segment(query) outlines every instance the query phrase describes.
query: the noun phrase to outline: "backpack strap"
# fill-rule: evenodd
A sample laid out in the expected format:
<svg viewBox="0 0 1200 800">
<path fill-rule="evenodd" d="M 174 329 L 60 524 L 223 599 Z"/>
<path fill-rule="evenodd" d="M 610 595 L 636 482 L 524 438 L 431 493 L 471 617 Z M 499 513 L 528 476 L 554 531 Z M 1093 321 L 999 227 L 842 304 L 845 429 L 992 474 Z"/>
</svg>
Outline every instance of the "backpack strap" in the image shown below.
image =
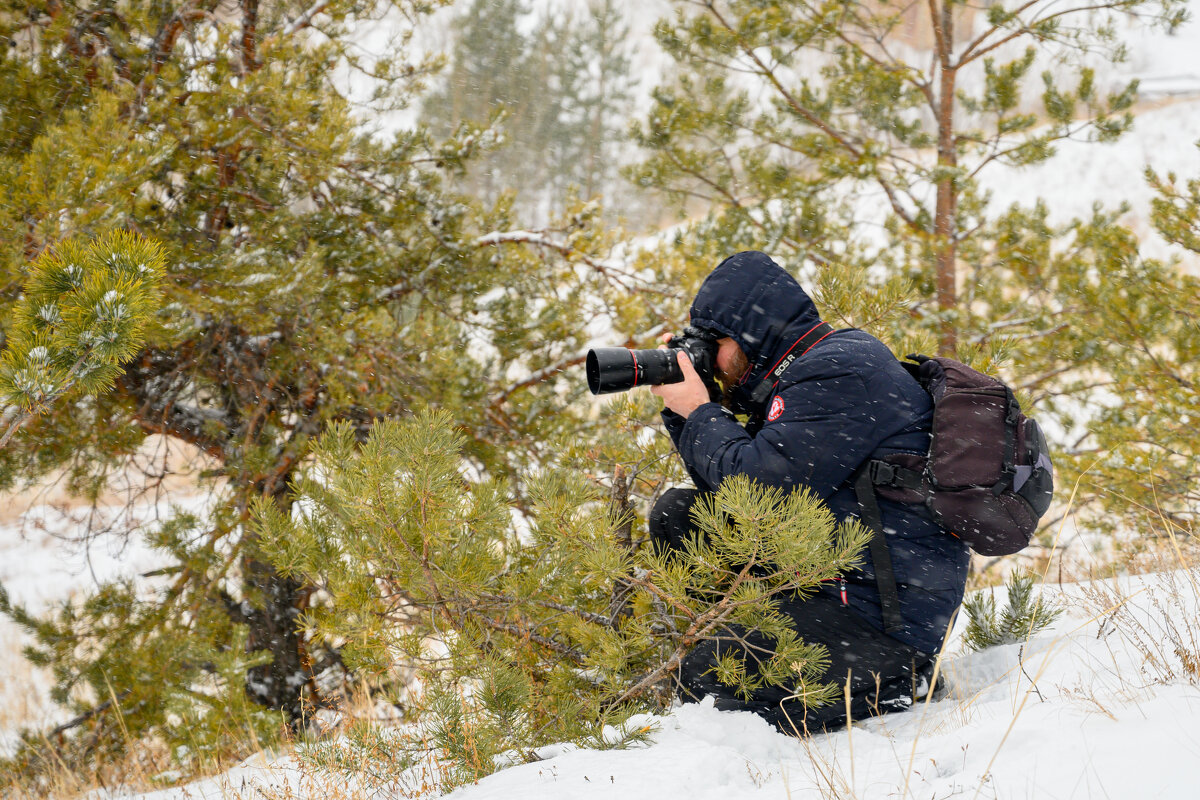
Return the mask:
<svg viewBox="0 0 1200 800">
<path fill-rule="evenodd" d="M 784 355 L 779 359 L 766 376 L 754 389 L 750 395 L 752 402 L 761 405 L 767 400 L 785 371 L 796 360 L 806 354 L 816 344 L 835 331 L 831 326 L 822 321 L 817 323 L 795 342 Z"/>
<path fill-rule="evenodd" d="M 879 459 L 874 459 L 867 462 L 863 469 L 868 473 L 872 486 L 887 486 L 901 489 L 920 490 L 924 489 L 925 480 L 922 472 Z"/>
<path fill-rule="evenodd" d="M 992 488 L 993 495 L 999 496 L 1002 492 L 1013 489 L 1016 473 L 1017 430 L 1021 414 L 1020 406 L 1012 390 L 1006 384 L 1005 389 L 1007 406 L 1005 419 L 1004 444 L 1004 451 L 1001 478 Z"/>
<path fill-rule="evenodd" d="M 881 609 L 885 632 L 891 634 L 903 629 L 903 621 L 900 611 L 898 588 L 885 538 L 885 534 L 872 478 L 872 469 L 875 464 L 885 464 L 879 461 L 868 461 L 857 472 L 854 478 L 854 487 L 860 508 L 861 521 L 872 531 L 870 549 L 878 592 L 880 597 Z"/>
</svg>

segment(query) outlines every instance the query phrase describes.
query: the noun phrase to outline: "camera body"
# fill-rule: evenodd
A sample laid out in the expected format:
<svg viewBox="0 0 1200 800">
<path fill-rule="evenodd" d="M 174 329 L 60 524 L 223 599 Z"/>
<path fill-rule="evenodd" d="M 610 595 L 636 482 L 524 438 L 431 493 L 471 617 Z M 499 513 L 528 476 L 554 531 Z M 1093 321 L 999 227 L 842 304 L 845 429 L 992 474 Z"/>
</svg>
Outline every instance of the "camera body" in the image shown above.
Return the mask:
<svg viewBox="0 0 1200 800">
<path fill-rule="evenodd" d="M 710 400 L 717 400 L 721 395 L 714 376 L 719 334 L 688 325 L 681 334 L 672 337 L 667 344 L 667 349 L 635 350 L 624 348 L 595 348 L 589 351 L 586 361 L 586 372 L 589 389 L 595 395 L 625 391 L 640 385 L 659 385 L 682 382 L 683 376 L 678 364 L 678 352 L 682 350 L 687 353 L 696 371 L 708 388 Z"/>
</svg>

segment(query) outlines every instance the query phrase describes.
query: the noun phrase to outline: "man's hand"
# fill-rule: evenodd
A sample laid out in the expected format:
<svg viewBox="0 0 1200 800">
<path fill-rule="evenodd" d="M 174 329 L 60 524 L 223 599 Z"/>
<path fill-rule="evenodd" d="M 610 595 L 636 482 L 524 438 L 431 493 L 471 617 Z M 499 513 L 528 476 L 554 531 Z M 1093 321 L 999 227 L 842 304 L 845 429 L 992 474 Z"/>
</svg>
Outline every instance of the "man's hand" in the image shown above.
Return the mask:
<svg viewBox="0 0 1200 800">
<path fill-rule="evenodd" d="M 667 408 L 685 419 L 699 406 L 709 402 L 708 390 L 691 363 L 690 357 L 684 350 L 676 350 L 680 370 L 684 377 L 684 382 L 653 386 L 651 389 L 652 393 L 662 398 Z"/>
</svg>

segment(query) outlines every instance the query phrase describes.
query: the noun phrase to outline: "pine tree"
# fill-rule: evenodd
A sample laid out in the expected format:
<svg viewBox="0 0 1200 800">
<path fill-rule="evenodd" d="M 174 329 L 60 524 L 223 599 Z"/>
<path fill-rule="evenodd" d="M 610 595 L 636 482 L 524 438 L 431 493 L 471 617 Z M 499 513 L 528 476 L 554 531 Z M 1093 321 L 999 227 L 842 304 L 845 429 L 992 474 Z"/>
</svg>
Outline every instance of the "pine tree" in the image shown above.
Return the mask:
<svg viewBox="0 0 1200 800">
<path fill-rule="evenodd" d="M 521 498 L 527 465 L 544 461 L 551 438 L 587 427 L 568 402 L 584 389 L 562 371 L 582 361 L 588 335 L 578 315 L 604 313 L 606 289 L 621 271 L 590 254 L 608 246 L 594 224 L 599 208 L 577 205 L 542 229 L 519 224 L 509 199 L 490 207 L 447 188 L 479 145 L 468 133 L 439 140 L 421 126 L 368 136 L 355 118 L 335 67 L 369 71 L 383 100 L 394 106 L 414 103 L 434 65 L 397 52 L 367 64 L 352 43 L 355 29 L 395 10 L 416 17 L 429 2 L 167 2 L 135 0 L 127 3 L 0 3 L 0 39 L 10 44 L 0 62 L 0 176 L 7 190 L 0 211 L 0 268 L 5 336 L 17 337 L 18 290 L 30 262 L 69 239 L 114 230 L 154 233 L 167 262 L 161 309 L 111 393 L 52 406 L 0 452 L 4 488 L 21 487 L 57 470 L 71 489 L 94 500 L 113 470 L 137 467 L 136 452 L 151 433 L 208 458 L 205 488 L 215 493 L 211 511 L 198 519 L 180 517 L 144 533 L 168 563 L 148 588 L 118 582 L 42 621 L 10 608 L 39 638 L 38 657 L 55 668 L 56 696 L 80 715 L 53 763 L 113 764 L 115 751 L 146 736 L 182 745 L 169 750 L 188 769 L 202 767 L 215 745 L 246 740 L 218 734 L 241 725 L 261 736 L 281 721 L 300 724 L 307 704 L 322 705 L 343 664 L 341 652 L 311 640 L 295 623 L 313 601 L 313 587 L 276 571 L 245 524 L 252 499 L 263 498 L 285 515 L 295 502 L 292 481 L 317 435 L 337 421 L 364 435 L 377 420 L 430 407 L 442 408 L 469 437 L 463 456 L 480 472 L 506 478 Z"/>
<path fill-rule="evenodd" d="M 418 724 L 398 733 L 391 749 L 422 756 L 430 746 L 448 759 L 449 783 L 476 780 L 506 763 L 535 760 L 537 748 L 556 741 L 619 744 L 638 731 L 605 734 L 635 711 L 665 708 L 681 658 L 700 641 L 759 630 L 776 640 L 776 653 L 759 671 L 731 657 L 719 665 L 721 679 L 744 690 L 767 684 L 788 686 L 813 706 L 834 700 L 838 689 L 817 682 L 825 653 L 798 640 L 775 600 L 815 591 L 819 584 L 853 567 L 869 534 L 856 523 L 837 525 L 826 507 L 807 493 L 765 489 L 744 478 L 729 479 L 695 517 L 699 535 L 686 552 L 664 555 L 630 547 L 615 534 L 622 521 L 573 471 L 545 469 L 532 484 L 529 526 L 515 525 L 507 489 L 501 482 L 465 479 L 461 452 L 464 441 L 446 414 L 423 415 L 377 425 L 360 447 L 350 426 L 336 425 L 316 445 L 313 469 L 300 482 L 298 512 L 288 516 L 267 500 L 254 503 L 259 533 L 275 562 L 328 596 L 304 620 L 314 638 L 333 643 L 362 674 L 374 677 Z M 615 603 L 612 589 L 620 584 L 628 592 Z"/>
<path fill-rule="evenodd" d="M 1161 262 L 1141 256 L 1136 234 L 1116 221 L 1120 209 L 1068 227 L 1075 250 L 1044 256 L 1051 267 L 1038 272 L 1055 276 L 1055 294 L 1063 298 L 1059 331 L 1039 345 L 1013 347 L 1014 362 L 1037 360 L 1047 377 L 1030 378 L 1023 388 L 1040 401 L 1039 413 L 1050 411 L 1065 431 L 1064 440 L 1055 457 L 1062 500 L 1072 499 L 1075 509 L 1096 509 L 1080 516 L 1092 528 L 1121 534 L 1118 546 L 1136 549 L 1158 537 L 1187 539 L 1197 516 L 1197 454 L 1191 420 L 1197 412 L 1198 325 L 1192 310 L 1200 299 L 1200 282 L 1190 273 L 1194 265 Z M 1036 222 L 1023 231 L 1012 228 L 1012 242 L 1020 242 L 1018 259 L 1045 249 L 1036 239 L 1053 228 Z"/>
<path fill-rule="evenodd" d="M 1200 512 L 1200 447 L 1194 431 L 1200 412 L 1200 281 L 1195 274 L 1200 254 L 1200 178 L 1181 179 L 1172 173 L 1161 175 L 1151 171 L 1146 175 L 1158 195 L 1153 202 L 1153 223 L 1162 236 L 1192 256 L 1181 263 L 1164 263 L 1128 256 L 1130 280 L 1108 300 L 1114 311 L 1107 323 L 1114 325 L 1113 336 L 1124 345 L 1108 359 L 1109 397 L 1080 456 L 1085 459 L 1084 490 L 1105 500 L 1109 525 L 1172 539 L 1175 545 L 1193 546 Z"/>
<path fill-rule="evenodd" d="M 1176 25 L 1184 13 L 1181 3 L 1113 1 L 1061 9 L 1056 3 L 990 3 L 985 11 L 955 0 L 912 6 L 779 0 L 682 3 L 678 15 L 657 28 L 658 41 L 680 64 L 672 81 L 655 91 L 655 108 L 641 129 L 639 141 L 654 154 L 636 174 L 642 184 L 715 206 L 704 235 L 722 238 L 729 248 L 766 248 L 818 272 L 849 272 L 851 287 L 829 285 L 830 304 L 854 306 L 842 290 L 856 286 L 863 265 L 885 266 L 893 277 L 913 283 L 917 300 L 907 312 L 938 335 L 938 351 L 965 352 L 1003 334 L 1046 335 L 1055 326 L 1043 319 L 1015 331 L 1006 324 L 1008 304 L 992 289 L 996 282 L 1011 284 L 1020 268 L 1006 264 L 978 187 L 978 173 L 992 165 L 1033 164 L 1050 156 L 1055 142 L 1067 138 L 1113 139 L 1129 126 L 1135 83 L 1102 97 L 1092 69 L 1081 63 L 1092 52 L 1120 59 L 1112 29 L 1118 16 L 1151 16 Z M 1039 101 L 1033 72 L 1040 53 L 1080 66 L 1069 74 L 1041 74 Z"/>
</svg>

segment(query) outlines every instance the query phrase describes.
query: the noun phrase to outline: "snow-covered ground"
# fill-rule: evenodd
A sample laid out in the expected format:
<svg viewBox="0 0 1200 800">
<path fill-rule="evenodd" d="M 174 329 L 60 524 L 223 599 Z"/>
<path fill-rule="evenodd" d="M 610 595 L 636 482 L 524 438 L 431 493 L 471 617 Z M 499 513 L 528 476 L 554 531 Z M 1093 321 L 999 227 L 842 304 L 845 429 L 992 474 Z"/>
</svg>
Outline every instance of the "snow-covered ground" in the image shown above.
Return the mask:
<svg viewBox="0 0 1200 800">
<path fill-rule="evenodd" d="M 910 711 L 856 724 L 849 730 L 802 739 L 781 735 L 752 713 L 715 711 L 709 704 L 679 706 L 669 715 L 640 717 L 636 723 L 652 727 L 650 743 L 623 750 L 598 751 L 561 746 L 543 748 L 541 761 L 510 767 L 449 795 L 457 800 L 505 800 L 528 797 L 582 800 L 587 798 L 723 800 L 734 798 L 1057 798 L 1196 798 L 1200 777 L 1200 663 L 1187 674 L 1180 659 L 1200 657 L 1200 571 L 1179 571 L 1111 582 L 1043 586 L 1043 596 L 1067 605 L 1069 610 L 1052 628 L 1026 642 L 973 653 L 961 649 L 961 620 L 952 637 L 943 667 L 950 688 L 944 697 Z M 181 787 L 135 796 L 116 791 L 94 793 L 95 800 L 206 800 L 269 797 L 323 798 L 332 786 L 345 790 L 354 779 L 315 774 L 290 757 L 274 759 L 261 753 L 225 775 Z M 361 796 L 412 797 L 423 776 L 414 775 L 387 794 Z M 1123 599 L 1122 614 L 1112 613 Z"/>
</svg>

